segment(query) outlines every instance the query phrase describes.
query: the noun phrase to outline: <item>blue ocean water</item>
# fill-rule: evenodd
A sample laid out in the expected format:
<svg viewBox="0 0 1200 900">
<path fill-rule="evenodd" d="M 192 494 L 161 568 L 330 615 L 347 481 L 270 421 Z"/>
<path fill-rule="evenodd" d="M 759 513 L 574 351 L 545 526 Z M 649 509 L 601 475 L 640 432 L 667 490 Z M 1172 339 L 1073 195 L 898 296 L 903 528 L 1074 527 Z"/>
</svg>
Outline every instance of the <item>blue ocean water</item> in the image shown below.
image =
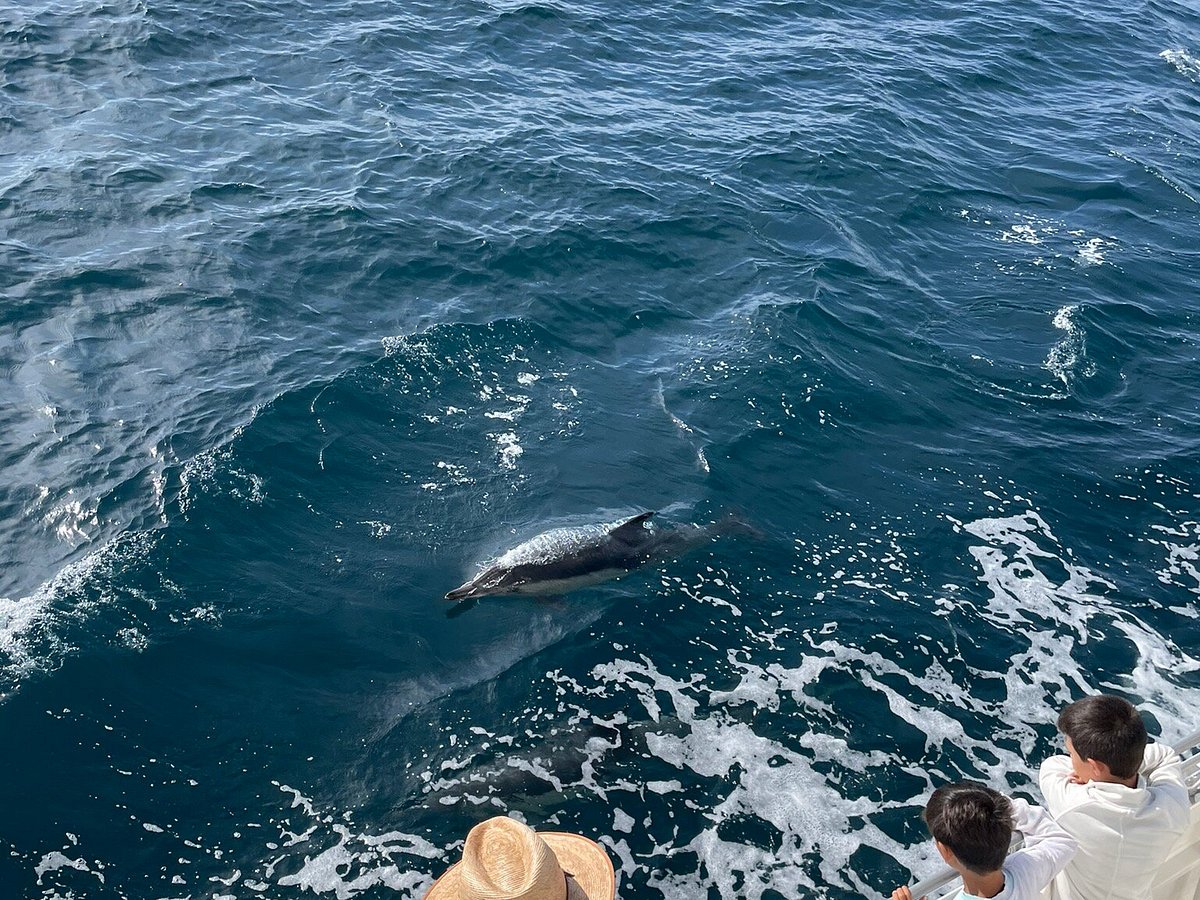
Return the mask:
<svg viewBox="0 0 1200 900">
<path fill-rule="evenodd" d="M 1053 717 L 1066 701 L 1100 689 L 1131 697 L 1166 741 L 1198 727 L 1200 705 L 1200 12 L 1189 4 L 727 2 L 247 2 L 39 0 L 0 8 L 0 893 L 2 898 L 419 898 L 476 822 L 497 813 L 600 838 L 615 861 L 621 897 L 876 897 L 935 867 L 917 813 L 933 784 L 968 776 L 1036 798 L 1032 768 L 1057 748 Z M 547 527 L 608 521 L 651 508 L 667 523 L 710 522 L 733 510 L 762 530 L 554 602 L 501 597 L 450 620 L 442 596 L 488 556 Z"/>
</svg>

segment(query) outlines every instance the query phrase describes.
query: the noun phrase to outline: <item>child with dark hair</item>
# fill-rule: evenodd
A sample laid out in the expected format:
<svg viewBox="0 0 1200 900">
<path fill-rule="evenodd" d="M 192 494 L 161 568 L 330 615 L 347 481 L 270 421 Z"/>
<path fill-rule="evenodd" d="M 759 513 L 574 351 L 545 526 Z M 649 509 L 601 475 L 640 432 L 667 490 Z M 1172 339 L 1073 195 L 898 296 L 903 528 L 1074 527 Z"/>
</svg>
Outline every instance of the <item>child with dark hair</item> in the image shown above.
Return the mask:
<svg viewBox="0 0 1200 900">
<path fill-rule="evenodd" d="M 1054 880 L 1056 900 L 1142 900 L 1150 897 L 1153 876 L 1189 824 L 1190 804 L 1178 754 L 1169 748 L 1149 741 L 1140 714 L 1128 701 L 1112 695 L 1098 695 L 1079 700 L 1064 708 L 1058 718 L 1058 729 L 1064 736 L 1068 756 L 1052 756 L 1041 765 L 1039 782 L 1048 807 L 1061 826 L 1079 842 L 1079 853 Z"/>
<path fill-rule="evenodd" d="M 993 897 L 997 900 L 1034 900 L 1076 851 L 1075 841 L 1053 821 L 1046 811 L 1019 798 L 1010 799 L 997 791 L 975 782 L 966 781 L 941 787 L 934 791 L 922 814 L 940 855 L 963 879 L 963 889 L 958 896 L 962 900 Z M 1014 831 L 1022 835 L 1025 846 L 1009 855 L 1009 850 Z M 902 887 L 893 892 L 892 900 L 912 900 L 910 888 Z"/>
</svg>

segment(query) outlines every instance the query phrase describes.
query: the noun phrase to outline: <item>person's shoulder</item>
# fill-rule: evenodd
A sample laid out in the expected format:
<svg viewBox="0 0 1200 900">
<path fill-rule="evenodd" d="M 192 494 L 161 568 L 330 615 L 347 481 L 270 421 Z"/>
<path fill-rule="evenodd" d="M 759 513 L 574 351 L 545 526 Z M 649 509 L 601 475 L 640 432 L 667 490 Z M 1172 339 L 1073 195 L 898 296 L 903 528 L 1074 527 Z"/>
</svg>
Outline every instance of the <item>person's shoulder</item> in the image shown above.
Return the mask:
<svg viewBox="0 0 1200 900">
<path fill-rule="evenodd" d="M 1146 746 L 1141 767 L 1141 774 L 1150 774 L 1162 767 L 1182 763 L 1181 757 L 1171 746 L 1153 741 Z"/>
<path fill-rule="evenodd" d="M 1171 809 L 1186 816 L 1190 813 L 1191 802 L 1183 775 L 1180 755 L 1172 748 L 1164 744 L 1152 743 L 1147 746 L 1140 772 L 1139 787 L 1146 789 L 1150 797 L 1149 805 Z"/>
<path fill-rule="evenodd" d="M 1149 797 L 1144 810 L 1154 816 L 1166 815 L 1175 827 L 1186 828 L 1191 816 L 1191 801 L 1185 784 L 1171 784 L 1154 785 L 1147 790 Z"/>
</svg>

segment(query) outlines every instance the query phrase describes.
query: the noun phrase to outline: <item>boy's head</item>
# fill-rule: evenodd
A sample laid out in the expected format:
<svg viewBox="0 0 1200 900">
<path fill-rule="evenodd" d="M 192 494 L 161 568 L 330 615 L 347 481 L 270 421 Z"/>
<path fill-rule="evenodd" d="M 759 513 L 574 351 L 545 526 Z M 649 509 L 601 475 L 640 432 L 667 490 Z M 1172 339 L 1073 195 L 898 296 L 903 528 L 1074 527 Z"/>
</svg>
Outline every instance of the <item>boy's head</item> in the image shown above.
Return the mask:
<svg viewBox="0 0 1200 900">
<path fill-rule="evenodd" d="M 1102 763 L 1112 778 L 1126 780 L 1135 777 L 1142 763 L 1148 738 L 1141 716 L 1133 705 L 1121 698 L 1110 695 L 1099 695 L 1084 698 L 1065 707 L 1058 717 L 1057 728 L 1069 741 L 1076 776 L 1085 781 L 1095 779 L 1095 772 L 1080 772 L 1080 763 Z M 1101 769 L 1099 780 L 1106 780 Z"/>
<path fill-rule="evenodd" d="M 1004 795 L 979 783 L 965 781 L 937 788 L 929 799 L 922 816 L 935 840 L 949 850 L 961 865 L 975 874 L 983 875 L 1000 869 L 1010 847 L 1013 824 L 1012 804 Z"/>
</svg>

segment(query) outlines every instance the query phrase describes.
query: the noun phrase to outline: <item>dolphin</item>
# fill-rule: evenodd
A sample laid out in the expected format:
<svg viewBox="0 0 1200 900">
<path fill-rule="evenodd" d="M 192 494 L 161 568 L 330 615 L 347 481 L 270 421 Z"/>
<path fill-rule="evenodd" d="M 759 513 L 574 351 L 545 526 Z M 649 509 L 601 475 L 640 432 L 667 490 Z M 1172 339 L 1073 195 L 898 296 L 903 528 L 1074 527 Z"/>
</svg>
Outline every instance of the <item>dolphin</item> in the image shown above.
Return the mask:
<svg viewBox="0 0 1200 900">
<path fill-rule="evenodd" d="M 657 513 L 648 511 L 617 522 L 552 529 L 512 548 L 485 565 L 477 575 L 445 595 L 445 600 L 476 602 L 480 597 L 500 595 L 555 596 L 617 578 L 652 561 L 676 557 L 715 538 L 718 534 L 729 530 L 729 521 L 706 527 L 691 524 L 668 528 L 657 527 L 648 521 Z"/>
</svg>

